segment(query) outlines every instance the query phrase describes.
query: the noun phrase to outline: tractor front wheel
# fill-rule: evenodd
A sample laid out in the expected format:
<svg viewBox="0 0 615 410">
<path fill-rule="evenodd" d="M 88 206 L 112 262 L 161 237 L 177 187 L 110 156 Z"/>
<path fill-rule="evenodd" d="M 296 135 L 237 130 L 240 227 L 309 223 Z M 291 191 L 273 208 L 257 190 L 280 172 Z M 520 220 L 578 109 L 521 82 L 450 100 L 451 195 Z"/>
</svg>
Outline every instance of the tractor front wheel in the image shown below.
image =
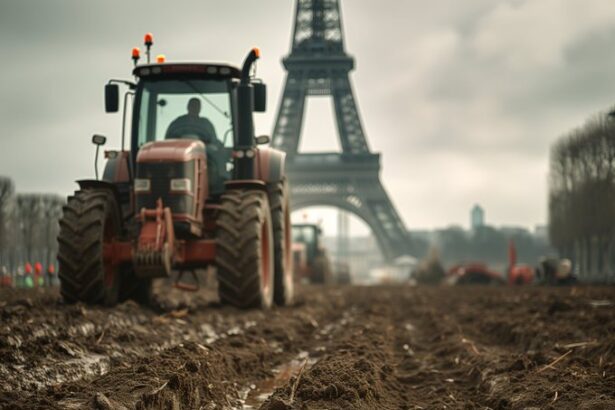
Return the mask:
<svg viewBox="0 0 615 410">
<path fill-rule="evenodd" d="M 109 244 L 121 234 L 121 223 L 119 207 L 113 194 L 107 190 L 88 189 L 76 192 L 70 197 L 63 209 L 63 216 L 60 223 L 58 258 L 59 264 L 60 291 L 66 302 L 71 303 L 80 302 L 110 306 L 115 305 L 118 301 L 120 288 L 119 283 L 120 277 L 118 267 L 112 265 L 110 261 L 105 259 L 105 246 Z"/>
<path fill-rule="evenodd" d="M 272 305 L 274 281 L 273 242 L 272 226 L 269 206 L 266 193 L 255 190 L 236 190 L 229 190 L 222 196 L 217 225 L 217 232 L 216 236 L 217 246 L 216 258 L 219 296 L 222 303 L 228 304 L 241 308 L 268 308 Z"/>
</svg>

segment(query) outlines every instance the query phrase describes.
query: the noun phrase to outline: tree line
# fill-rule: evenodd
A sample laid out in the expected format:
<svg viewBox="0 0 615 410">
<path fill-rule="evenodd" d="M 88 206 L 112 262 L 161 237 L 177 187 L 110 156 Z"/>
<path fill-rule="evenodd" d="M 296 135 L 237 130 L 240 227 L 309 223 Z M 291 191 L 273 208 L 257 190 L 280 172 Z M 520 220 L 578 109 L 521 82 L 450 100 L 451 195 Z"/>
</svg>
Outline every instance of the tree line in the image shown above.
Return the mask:
<svg viewBox="0 0 615 410">
<path fill-rule="evenodd" d="M 577 273 L 582 277 L 599 280 L 612 279 L 615 266 L 615 253 L 613 249 L 615 245 L 615 117 L 604 112 L 590 118 L 581 126 L 570 131 L 558 139 L 552 146 L 550 156 L 549 187 L 549 233 L 552 244 L 559 250 L 561 256 L 571 259 Z"/>
<path fill-rule="evenodd" d="M 32 264 L 39 262 L 46 267 L 56 263 L 57 245 L 56 239 L 59 229 L 58 221 L 61 215 L 64 199 L 58 195 L 50 194 L 16 194 L 14 182 L 9 178 L 0 176 L 0 269 L 5 268 L 10 272 L 14 272 L 28 262 Z"/>
</svg>

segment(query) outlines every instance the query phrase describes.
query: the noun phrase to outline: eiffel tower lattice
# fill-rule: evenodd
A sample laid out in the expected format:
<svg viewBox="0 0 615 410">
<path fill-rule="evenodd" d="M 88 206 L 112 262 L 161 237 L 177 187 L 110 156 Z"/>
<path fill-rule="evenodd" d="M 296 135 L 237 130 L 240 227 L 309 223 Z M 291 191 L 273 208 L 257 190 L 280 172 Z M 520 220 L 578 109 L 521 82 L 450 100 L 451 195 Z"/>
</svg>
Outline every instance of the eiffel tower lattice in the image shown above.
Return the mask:
<svg viewBox="0 0 615 410">
<path fill-rule="evenodd" d="M 339 0 L 297 0 L 291 52 L 283 61 L 287 76 L 272 139 L 272 146 L 288 153 L 286 167 L 291 185 L 291 201 L 294 210 L 310 206 L 333 206 L 352 213 L 362 219 L 372 230 L 384 257 L 388 261 L 408 253 L 409 241 L 407 231 L 380 181 L 380 155 L 370 151 L 364 132 L 348 73 L 354 68 L 354 59 L 345 52 Z M 342 149 L 342 153 L 298 153 L 306 98 L 312 96 L 332 96 L 338 133 Z"/>
</svg>

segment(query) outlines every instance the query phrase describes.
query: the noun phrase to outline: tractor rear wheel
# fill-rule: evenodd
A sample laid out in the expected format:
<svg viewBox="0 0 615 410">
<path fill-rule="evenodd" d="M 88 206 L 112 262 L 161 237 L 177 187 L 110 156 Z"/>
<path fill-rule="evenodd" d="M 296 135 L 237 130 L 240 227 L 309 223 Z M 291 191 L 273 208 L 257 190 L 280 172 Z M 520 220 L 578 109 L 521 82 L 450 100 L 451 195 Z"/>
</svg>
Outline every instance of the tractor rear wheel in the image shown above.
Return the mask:
<svg viewBox="0 0 615 410">
<path fill-rule="evenodd" d="M 271 212 L 271 217 L 273 234 L 274 252 L 273 260 L 274 262 L 274 302 L 278 305 L 283 306 L 287 306 L 292 304 L 294 293 L 293 263 L 291 247 L 292 247 L 291 235 L 290 208 L 287 182 L 284 178 L 282 181 L 268 185 L 268 195 Z"/>
<path fill-rule="evenodd" d="M 236 189 L 227 191 L 222 196 L 217 225 L 216 242 L 216 257 L 219 297 L 222 303 L 228 304 L 241 308 L 268 308 L 272 305 L 273 297 L 274 278 L 273 259 L 273 238 L 270 211 L 266 193 L 261 191 Z"/>
<path fill-rule="evenodd" d="M 60 222 L 60 230 L 58 238 L 59 246 L 58 252 L 59 268 L 60 290 L 65 301 L 69 303 L 82 302 L 89 304 L 99 304 L 109 306 L 115 305 L 118 301 L 120 287 L 119 283 L 120 277 L 118 267 L 105 260 L 104 248 L 121 234 L 121 223 L 119 207 L 113 194 L 107 190 L 88 189 L 76 192 L 70 197 L 63 209 L 63 216 Z"/>
</svg>

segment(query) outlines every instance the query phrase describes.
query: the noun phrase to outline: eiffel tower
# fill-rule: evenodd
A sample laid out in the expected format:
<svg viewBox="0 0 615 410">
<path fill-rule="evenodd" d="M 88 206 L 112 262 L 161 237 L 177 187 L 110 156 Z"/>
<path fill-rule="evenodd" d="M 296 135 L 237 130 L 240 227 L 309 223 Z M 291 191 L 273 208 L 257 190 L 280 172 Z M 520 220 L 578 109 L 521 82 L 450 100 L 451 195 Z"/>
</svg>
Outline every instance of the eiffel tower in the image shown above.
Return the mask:
<svg viewBox="0 0 615 410">
<path fill-rule="evenodd" d="M 408 254 L 409 242 L 407 231 L 380 181 L 380 155 L 370 151 L 364 132 L 351 85 L 349 74 L 354 67 L 354 59 L 345 52 L 339 0 L 297 0 L 291 53 L 281 61 L 288 72 L 273 134 L 272 146 L 285 151 L 287 155 L 286 167 L 291 188 L 291 202 L 294 210 L 310 206 L 332 206 L 353 213 L 367 223 L 376 238 L 385 260 L 390 261 L 399 256 Z M 312 96 L 332 96 L 338 132 L 342 153 L 298 153 L 306 98 Z"/>
</svg>

